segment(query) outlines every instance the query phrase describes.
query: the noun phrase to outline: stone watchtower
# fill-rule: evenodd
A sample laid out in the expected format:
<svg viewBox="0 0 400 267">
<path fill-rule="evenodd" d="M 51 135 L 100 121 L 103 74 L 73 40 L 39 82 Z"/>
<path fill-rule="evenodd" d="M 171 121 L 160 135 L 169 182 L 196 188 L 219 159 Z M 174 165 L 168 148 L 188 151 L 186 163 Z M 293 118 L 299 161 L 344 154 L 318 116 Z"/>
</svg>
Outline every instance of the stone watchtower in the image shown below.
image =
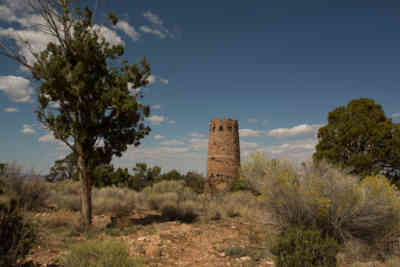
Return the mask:
<svg viewBox="0 0 400 267">
<path fill-rule="evenodd" d="M 226 191 L 233 180 L 239 177 L 240 165 L 239 127 L 237 120 L 233 120 L 225 118 L 223 121 L 218 118 L 210 121 L 208 148 L 207 172 L 205 188 L 206 191 Z"/>
</svg>

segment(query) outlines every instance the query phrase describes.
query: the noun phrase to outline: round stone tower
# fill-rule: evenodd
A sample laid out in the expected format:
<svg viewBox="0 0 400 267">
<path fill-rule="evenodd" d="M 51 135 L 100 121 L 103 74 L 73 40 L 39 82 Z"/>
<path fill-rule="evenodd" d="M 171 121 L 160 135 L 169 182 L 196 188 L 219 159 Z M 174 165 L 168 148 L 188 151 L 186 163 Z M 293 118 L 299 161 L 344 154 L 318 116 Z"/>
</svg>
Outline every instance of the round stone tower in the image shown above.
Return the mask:
<svg viewBox="0 0 400 267">
<path fill-rule="evenodd" d="M 226 191 L 233 180 L 239 177 L 240 165 L 239 127 L 237 120 L 232 120 L 225 117 L 223 121 L 218 118 L 210 121 L 208 148 L 207 172 L 205 188 L 206 191 Z"/>
</svg>

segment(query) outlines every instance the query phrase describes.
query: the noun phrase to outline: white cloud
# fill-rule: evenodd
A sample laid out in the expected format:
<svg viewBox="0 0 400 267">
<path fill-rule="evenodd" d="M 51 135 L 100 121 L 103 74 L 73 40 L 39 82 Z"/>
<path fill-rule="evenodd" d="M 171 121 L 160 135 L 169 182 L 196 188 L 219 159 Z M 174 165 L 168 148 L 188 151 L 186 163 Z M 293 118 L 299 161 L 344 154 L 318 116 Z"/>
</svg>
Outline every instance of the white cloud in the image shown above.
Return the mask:
<svg viewBox="0 0 400 267">
<path fill-rule="evenodd" d="M 244 129 L 239 129 L 239 136 L 242 137 L 254 137 L 258 136 L 263 132 L 258 130 Z"/>
<path fill-rule="evenodd" d="M 26 134 L 34 134 L 35 132 L 35 131 L 32 127 L 31 125 L 24 124 L 22 130 L 21 128 L 21 133 Z"/>
<path fill-rule="evenodd" d="M 184 142 L 174 139 L 170 140 L 168 140 L 161 143 L 163 145 L 184 145 Z"/>
<path fill-rule="evenodd" d="M 140 39 L 140 34 L 136 31 L 134 27 L 128 24 L 126 21 L 121 20 L 114 26 L 117 28 L 121 30 L 131 38 L 132 40 L 136 41 Z"/>
<path fill-rule="evenodd" d="M 167 85 L 169 82 L 167 79 L 164 79 L 160 78 L 160 82 L 163 84 Z"/>
<path fill-rule="evenodd" d="M 105 26 L 101 25 L 94 25 L 93 28 L 94 31 L 96 31 L 96 33 L 104 38 L 111 46 L 116 45 L 122 44 L 124 45 L 125 43 L 116 32 Z"/>
<path fill-rule="evenodd" d="M 165 136 L 157 135 L 153 137 L 155 138 L 153 139 L 157 140 L 161 140 L 161 139 L 165 138 Z"/>
<path fill-rule="evenodd" d="M 400 113 L 394 113 L 390 116 L 393 118 L 399 118 L 400 117 Z"/>
<path fill-rule="evenodd" d="M 5 20 L 9 22 L 13 22 L 18 20 L 17 19 L 13 11 L 8 7 L 4 5 L 1 5 L 0 8 L 0 19 Z"/>
<path fill-rule="evenodd" d="M 57 143 L 60 141 L 56 139 L 52 133 L 48 133 L 39 137 L 38 141 L 40 142 L 49 143 Z"/>
<path fill-rule="evenodd" d="M 181 172 L 185 172 L 191 170 L 200 171 L 198 172 L 204 173 L 206 165 L 207 153 L 206 151 L 192 151 L 186 147 L 140 147 L 128 146 L 127 151 L 123 154 L 121 158 L 116 159 L 113 163 L 117 166 L 123 166 L 130 169 L 134 166 L 136 162 L 144 162 L 150 166 L 158 166 L 162 167 L 162 171 L 165 172 L 172 169 L 176 169 Z"/>
<path fill-rule="evenodd" d="M 5 107 L 4 112 L 18 112 L 18 109 L 16 108 L 6 108 Z"/>
<path fill-rule="evenodd" d="M 164 116 L 159 115 L 155 115 L 151 116 L 145 119 L 151 122 L 152 124 L 157 125 L 158 125 L 165 120 Z"/>
<path fill-rule="evenodd" d="M 323 126 L 324 125 L 318 124 L 309 125 L 307 124 L 303 124 L 290 128 L 280 128 L 271 130 L 267 132 L 268 135 L 280 138 L 285 137 L 291 137 L 298 136 L 315 134 L 318 130 L 319 128 Z"/>
<path fill-rule="evenodd" d="M 258 122 L 258 120 L 254 118 L 249 118 L 248 121 L 248 123 L 250 123 L 254 124 Z"/>
<path fill-rule="evenodd" d="M 311 157 L 313 152 L 315 151 L 315 147 L 318 142 L 316 138 L 307 138 L 309 139 L 298 140 L 290 142 L 287 142 L 277 145 L 270 146 L 265 148 L 264 151 L 269 154 L 276 158 L 285 158 L 292 161 L 295 164 L 299 166 L 301 162 L 305 161 Z"/>
<path fill-rule="evenodd" d="M 208 139 L 200 138 L 193 138 L 189 140 L 189 145 L 192 149 L 197 150 L 204 149 L 208 147 Z"/>
<path fill-rule="evenodd" d="M 177 122 L 174 120 L 168 120 L 167 123 L 170 124 L 174 124 Z"/>
<path fill-rule="evenodd" d="M 154 83 L 156 80 L 156 76 L 152 75 L 150 75 L 147 79 L 147 80 L 149 84 L 149 85 Z"/>
<path fill-rule="evenodd" d="M 252 150 L 257 148 L 260 146 L 257 143 L 253 142 L 240 141 L 240 146 L 241 150 Z"/>
<path fill-rule="evenodd" d="M 152 108 L 150 109 L 158 110 L 162 107 L 159 105 L 154 105 L 150 107 Z"/>
<path fill-rule="evenodd" d="M 145 25 L 140 26 L 139 28 L 142 32 L 152 34 L 157 36 L 162 39 L 166 38 L 168 36 L 174 39 L 174 35 L 170 33 L 168 29 L 163 25 L 163 22 L 159 16 L 155 14 L 150 11 L 143 12 L 143 16 L 151 23 L 152 27 Z"/>
<path fill-rule="evenodd" d="M 146 19 L 148 19 L 151 23 L 159 25 L 162 25 L 163 23 L 159 16 L 153 13 L 149 10 L 150 11 L 146 11 L 143 15 Z"/>
<path fill-rule="evenodd" d="M 10 75 L 8 76 L 0 76 L 0 91 L 2 91 L 10 98 L 14 101 L 17 102 L 32 102 L 31 97 L 33 93 L 33 89 L 30 85 L 30 81 L 22 77 L 14 76 Z"/>
<path fill-rule="evenodd" d="M 29 49 L 31 48 L 33 52 L 38 53 L 44 50 L 49 42 L 59 44 L 56 38 L 53 36 L 40 30 L 41 26 L 39 25 L 48 25 L 41 16 L 28 12 L 28 7 L 24 5 L 24 1 L 17 0 L 13 1 L 8 1 L 8 7 L 4 5 L 0 7 L 0 19 L 9 22 L 16 22 L 20 24 L 21 28 L 16 29 L 11 27 L 7 28 L 0 28 L 0 37 L 5 37 L 15 41 L 18 52 L 20 55 L 25 57 L 29 65 L 33 65 L 36 60 Z M 119 37 L 117 33 L 109 28 L 102 25 L 94 25 L 92 29 L 105 38 L 106 41 L 110 43 L 110 45 L 124 44 L 124 41 Z M 20 65 L 21 70 L 26 71 L 29 70 L 22 65 Z M 119 26 L 127 29 L 123 23 Z M 25 43 L 25 41 L 30 44 L 30 48 Z M 60 28 L 61 27 L 60 23 L 56 22 Z"/>
<path fill-rule="evenodd" d="M 188 136 L 193 137 L 201 138 L 206 136 L 205 135 L 197 132 L 190 132 L 188 135 Z"/>
</svg>

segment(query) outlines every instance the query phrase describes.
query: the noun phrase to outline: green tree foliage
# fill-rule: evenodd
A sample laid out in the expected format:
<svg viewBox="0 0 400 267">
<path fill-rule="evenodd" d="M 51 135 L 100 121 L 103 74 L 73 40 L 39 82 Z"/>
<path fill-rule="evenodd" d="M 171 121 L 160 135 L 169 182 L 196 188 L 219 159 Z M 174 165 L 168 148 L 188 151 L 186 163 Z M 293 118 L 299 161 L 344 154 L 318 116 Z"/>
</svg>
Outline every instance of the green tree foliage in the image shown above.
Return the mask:
<svg viewBox="0 0 400 267">
<path fill-rule="evenodd" d="M 400 127 L 385 116 L 383 109 L 371 99 L 365 98 L 361 98 L 350 101 L 347 106 L 340 106 L 329 113 L 327 125 L 319 129 L 318 134 L 319 142 L 316 147 L 316 151 L 313 155 L 313 160 L 317 163 L 324 159 L 330 163 L 344 169 L 348 169 L 350 173 L 364 177 L 371 174 L 376 174 L 382 172 L 394 183 L 399 182 L 399 176 L 396 170 L 400 170 Z"/>
<path fill-rule="evenodd" d="M 91 195 L 92 181 L 91 174 L 93 169 L 98 163 L 107 164 L 111 161 L 113 156 L 121 156 L 129 144 L 138 146 L 141 139 L 150 132 L 150 128 L 143 123 L 145 117 L 150 115 L 150 107 L 137 102 L 137 95 L 131 93 L 130 90 L 145 86 L 150 75 L 150 67 L 145 58 L 140 63 L 140 67 L 136 64 L 129 65 L 127 60 L 117 61 L 124 53 L 124 48 L 123 44 L 111 46 L 94 28 L 92 11 L 86 6 L 83 10 L 79 8 L 73 9 L 72 0 L 54 0 L 50 1 L 32 0 L 37 3 L 36 10 L 46 23 L 41 26 L 44 32 L 49 34 L 56 38 L 56 42 L 50 42 L 45 50 L 39 53 L 31 52 L 35 58 L 34 65 L 30 64 L 24 57 L 17 53 L 13 54 L 4 45 L 0 46 L 2 54 L 14 59 L 29 69 L 35 79 L 41 82 L 38 92 L 39 107 L 36 111 L 39 121 L 52 132 L 55 138 L 65 143 L 77 156 L 78 175 L 82 185 L 81 190 L 81 222 L 86 230 L 91 223 L 92 213 Z M 118 18 L 113 14 L 109 14 L 109 18 L 114 26 L 118 22 Z M 51 107 L 50 102 L 56 102 L 61 106 L 55 109 Z"/>
<path fill-rule="evenodd" d="M 67 179 L 78 180 L 78 175 L 76 161 L 77 157 L 75 156 L 77 155 L 72 152 L 69 154 L 63 159 L 55 161 L 54 165 L 51 167 L 50 172 L 46 177 L 46 180 L 50 182 L 58 181 Z"/>
<path fill-rule="evenodd" d="M 173 181 L 183 180 L 184 178 L 184 176 L 176 170 L 174 169 L 170 171 L 161 175 L 158 180 L 161 181 L 170 181 L 175 180 Z"/>
<path fill-rule="evenodd" d="M 161 173 L 161 167 L 157 166 L 155 166 L 148 168 L 147 164 L 145 163 L 136 163 L 136 167 L 133 168 L 134 174 L 131 178 L 129 182 L 128 187 L 137 191 L 139 191 L 143 190 L 146 186 L 150 186 L 154 184 L 159 178 Z"/>
<path fill-rule="evenodd" d="M 203 193 L 204 189 L 205 179 L 200 173 L 193 171 L 188 171 L 184 176 L 185 185 L 189 187 L 195 192 L 199 194 Z"/>
<path fill-rule="evenodd" d="M 6 171 L 7 165 L 7 163 L 0 163 L 0 176 L 4 175 Z M 0 194 L 3 194 L 5 190 L 5 184 L 2 180 L 1 178 L 0 181 Z"/>
</svg>

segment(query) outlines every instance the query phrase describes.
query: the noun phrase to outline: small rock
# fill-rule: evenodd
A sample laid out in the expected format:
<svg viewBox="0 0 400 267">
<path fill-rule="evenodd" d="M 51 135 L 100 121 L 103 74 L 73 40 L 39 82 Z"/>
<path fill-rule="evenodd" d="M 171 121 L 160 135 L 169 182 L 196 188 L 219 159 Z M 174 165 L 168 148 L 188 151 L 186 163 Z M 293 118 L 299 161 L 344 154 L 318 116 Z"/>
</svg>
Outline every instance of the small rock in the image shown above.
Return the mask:
<svg viewBox="0 0 400 267">
<path fill-rule="evenodd" d="M 248 256 L 245 256 L 238 258 L 242 261 L 248 261 L 252 259 Z"/>
<path fill-rule="evenodd" d="M 136 240 L 138 241 L 142 241 L 146 240 L 146 237 L 144 236 L 142 237 L 140 237 Z"/>
</svg>

